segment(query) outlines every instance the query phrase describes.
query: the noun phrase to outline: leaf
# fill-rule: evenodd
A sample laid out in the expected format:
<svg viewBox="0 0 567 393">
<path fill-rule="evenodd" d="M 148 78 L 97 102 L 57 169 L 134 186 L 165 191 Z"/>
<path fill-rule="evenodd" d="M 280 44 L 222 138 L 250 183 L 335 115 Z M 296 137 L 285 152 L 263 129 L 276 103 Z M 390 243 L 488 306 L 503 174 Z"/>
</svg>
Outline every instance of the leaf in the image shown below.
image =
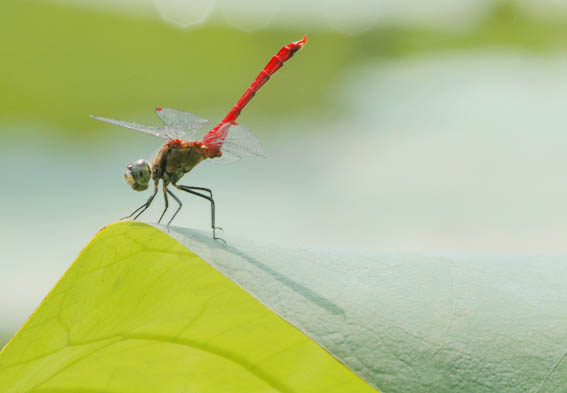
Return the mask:
<svg viewBox="0 0 567 393">
<path fill-rule="evenodd" d="M 125 222 L 109 226 L 96 236 L 26 324 L 0 354 L 0 392 L 86 393 L 201 392 L 350 392 L 417 393 L 545 393 L 564 392 L 567 385 L 567 264 L 565 256 L 451 256 L 393 255 L 319 249 L 281 247 L 228 238 L 227 246 L 211 239 L 211 234 L 176 227 L 164 232 L 145 224 Z"/>
<path fill-rule="evenodd" d="M 132 222 L 124 222 L 109 226 L 98 233 L 28 321 L 0 354 L 0 393 L 42 392 L 46 393 L 87 392 L 91 393 L 172 392 L 373 392 L 372 388 L 331 356 L 311 339 L 283 320 L 261 303 L 171 237 L 148 225 Z"/>
<path fill-rule="evenodd" d="M 256 297 L 284 319 L 312 338 L 347 366 L 383 393 L 473 393 L 564 392 L 567 381 L 567 258 L 563 256 L 482 256 L 450 255 L 440 256 L 363 253 L 358 251 L 285 247 L 227 238 L 229 247 L 221 247 L 207 235 L 191 230 L 176 228 L 170 234 Z"/>
</svg>

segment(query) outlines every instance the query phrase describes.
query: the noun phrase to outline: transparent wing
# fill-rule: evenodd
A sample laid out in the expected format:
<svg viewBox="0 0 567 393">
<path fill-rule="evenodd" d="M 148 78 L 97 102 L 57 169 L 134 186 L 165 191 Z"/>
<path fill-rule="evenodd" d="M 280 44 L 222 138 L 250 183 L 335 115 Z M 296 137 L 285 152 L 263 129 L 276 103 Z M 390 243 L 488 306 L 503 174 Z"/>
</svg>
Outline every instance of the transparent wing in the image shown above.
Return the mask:
<svg viewBox="0 0 567 393">
<path fill-rule="evenodd" d="M 174 139 L 192 140 L 194 137 L 197 131 L 209 123 L 209 121 L 190 113 L 170 108 L 157 108 L 156 112 L 165 125 L 165 128 L 169 138 Z"/>
<path fill-rule="evenodd" d="M 194 140 L 195 134 L 196 136 L 197 131 L 196 129 L 192 130 L 191 129 L 187 130 L 171 127 L 173 126 L 166 125 L 165 128 L 165 132 L 167 136 L 168 140 L 169 139 Z"/>
<path fill-rule="evenodd" d="M 167 134 L 166 129 L 150 126 L 140 125 L 140 124 L 105 118 L 97 116 L 91 115 L 90 117 L 94 119 L 106 122 L 112 124 L 131 129 L 143 132 L 150 135 L 165 139 L 171 139 Z"/>
<path fill-rule="evenodd" d="M 196 131 L 209 124 L 209 121 L 191 113 L 169 108 L 157 108 L 156 113 L 167 128 L 173 129 L 179 132 L 185 132 L 193 135 L 195 134 L 192 130 Z"/>
<path fill-rule="evenodd" d="M 174 128 L 185 129 L 193 129 L 197 130 L 203 127 L 209 123 L 209 121 L 205 119 L 199 117 L 191 113 L 186 112 L 170 108 L 157 108 L 156 113 L 165 124 Z"/>
<path fill-rule="evenodd" d="M 222 143 L 221 149 L 222 153 L 222 156 L 211 160 L 211 162 L 222 163 L 230 163 L 245 157 L 254 157 L 265 158 L 265 153 L 261 143 L 255 135 L 246 128 L 238 124 L 229 126 L 228 133 L 224 141 L 218 140 L 212 140 L 211 143 Z"/>
</svg>

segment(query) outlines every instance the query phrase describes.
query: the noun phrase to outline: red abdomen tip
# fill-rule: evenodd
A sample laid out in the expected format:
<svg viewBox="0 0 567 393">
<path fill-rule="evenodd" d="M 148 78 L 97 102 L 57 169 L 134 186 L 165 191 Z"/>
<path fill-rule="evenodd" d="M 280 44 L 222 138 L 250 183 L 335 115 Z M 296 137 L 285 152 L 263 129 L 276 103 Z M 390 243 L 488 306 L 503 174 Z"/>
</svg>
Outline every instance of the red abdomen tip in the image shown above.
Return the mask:
<svg viewBox="0 0 567 393">
<path fill-rule="evenodd" d="M 306 35 L 304 35 L 303 39 L 300 40 L 293 43 L 301 47 L 306 43 L 307 39 Z"/>
</svg>

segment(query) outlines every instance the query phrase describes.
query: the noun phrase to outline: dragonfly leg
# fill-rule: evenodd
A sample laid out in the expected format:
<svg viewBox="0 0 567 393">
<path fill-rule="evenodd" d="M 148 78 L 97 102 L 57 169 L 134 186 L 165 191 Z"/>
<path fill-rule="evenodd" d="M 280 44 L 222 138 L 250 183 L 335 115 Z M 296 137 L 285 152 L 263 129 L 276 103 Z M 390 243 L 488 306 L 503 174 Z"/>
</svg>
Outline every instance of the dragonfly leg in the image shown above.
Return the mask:
<svg viewBox="0 0 567 393">
<path fill-rule="evenodd" d="M 193 187 L 181 185 L 174 184 L 175 187 L 183 191 L 187 192 L 205 199 L 209 201 L 211 205 L 211 226 L 213 230 L 213 238 L 216 240 L 220 240 L 226 243 L 224 240 L 216 236 L 216 230 L 218 229 L 222 230 L 223 229 L 215 226 L 215 203 L 212 194 L 211 190 L 200 187 Z M 195 191 L 195 189 L 204 191 L 209 192 L 210 196 L 203 194 L 199 192 Z"/>
<path fill-rule="evenodd" d="M 173 194 L 170 190 L 166 188 L 167 193 L 169 193 L 175 200 L 178 204 L 179 205 L 177 209 L 167 224 L 168 228 L 169 226 L 179 211 L 182 207 L 182 203 L 180 199 Z"/>
<path fill-rule="evenodd" d="M 207 188 L 202 187 L 188 186 L 181 186 L 183 187 L 190 188 L 188 189 L 195 190 L 204 191 L 208 193 L 211 199 L 212 197 L 213 199 L 213 195 L 211 190 Z"/>
<path fill-rule="evenodd" d="M 122 218 L 121 220 L 127 219 L 132 217 L 133 216 L 134 216 L 133 220 L 135 220 L 149 207 L 157 193 L 158 189 L 158 184 L 159 183 L 155 182 L 154 192 L 153 193 L 143 205 L 138 208 L 128 216 Z"/>
<path fill-rule="evenodd" d="M 168 191 L 166 186 L 164 182 L 163 187 L 164 198 L 165 204 L 165 208 L 160 217 L 158 221 L 158 225 L 160 223 L 164 216 L 169 206 L 167 193 Z"/>
<path fill-rule="evenodd" d="M 215 219 L 215 207 L 214 200 L 212 192 L 209 188 L 200 187 L 192 186 L 180 186 L 186 188 L 187 188 L 191 190 L 196 190 L 203 191 L 208 193 L 210 197 L 210 201 L 212 202 L 211 211 L 212 221 L 212 225 L 213 229 L 224 231 L 222 227 L 218 227 L 214 225 Z"/>
</svg>

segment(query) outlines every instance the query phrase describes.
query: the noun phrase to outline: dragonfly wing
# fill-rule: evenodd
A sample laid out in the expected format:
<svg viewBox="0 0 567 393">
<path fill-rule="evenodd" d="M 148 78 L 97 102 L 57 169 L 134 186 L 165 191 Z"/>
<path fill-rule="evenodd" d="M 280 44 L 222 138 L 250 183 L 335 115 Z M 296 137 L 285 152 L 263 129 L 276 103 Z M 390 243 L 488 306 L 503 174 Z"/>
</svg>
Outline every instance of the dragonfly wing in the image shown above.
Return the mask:
<svg viewBox="0 0 567 393">
<path fill-rule="evenodd" d="M 135 123 L 122 121 L 91 115 L 90 117 L 94 119 L 106 122 L 112 124 L 131 129 L 143 132 L 150 135 L 165 139 L 170 139 L 167 133 L 165 128 L 161 128 L 150 126 L 142 125 Z"/>
<path fill-rule="evenodd" d="M 198 130 L 210 122 L 209 121 L 190 113 L 170 108 L 157 108 L 156 112 L 165 125 L 165 131 L 169 139 L 173 139 L 192 140 Z"/>
<path fill-rule="evenodd" d="M 193 140 L 197 132 L 197 129 L 182 129 L 173 127 L 169 125 L 165 125 L 165 132 L 169 140 L 170 139 Z"/>
<path fill-rule="evenodd" d="M 191 140 L 194 136 L 197 130 L 202 128 L 209 123 L 209 121 L 190 113 L 170 108 L 157 108 L 156 111 L 157 114 L 166 126 L 166 128 L 172 139 L 180 139 Z"/>
<path fill-rule="evenodd" d="M 220 165 L 230 164 L 240 160 L 242 156 L 236 155 L 235 155 L 227 151 L 224 151 L 222 155 L 223 156 L 212 158 L 214 159 L 206 160 L 205 163 L 210 163 Z"/>
<path fill-rule="evenodd" d="M 212 160 L 213 162 L 226 163 L 235 161 L 245 157 L 255 157 L 264 158 L 265 154 L 262 145 L 256 136 L 246 128 L 238 124 L 234 124 L 229 126 L 228 132 L 224 140 L 220 139 L 217 141 L 213 139 L 209 143 L 213 144 L 217 143 L 221 145 L 222 156 Z"/>
</svg>

